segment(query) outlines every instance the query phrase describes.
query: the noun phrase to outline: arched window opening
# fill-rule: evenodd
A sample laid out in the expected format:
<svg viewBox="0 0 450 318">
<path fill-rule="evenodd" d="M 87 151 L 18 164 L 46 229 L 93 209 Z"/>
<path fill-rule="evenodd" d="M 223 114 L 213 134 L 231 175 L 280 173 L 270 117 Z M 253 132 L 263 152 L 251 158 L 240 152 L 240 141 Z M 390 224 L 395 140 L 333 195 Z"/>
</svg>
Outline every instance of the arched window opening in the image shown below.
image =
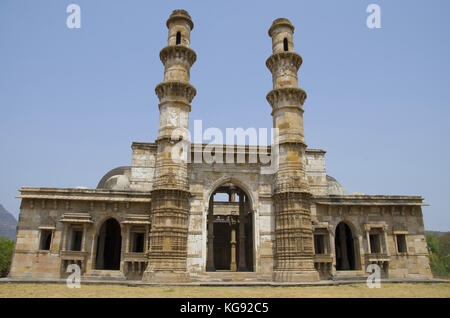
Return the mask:
<svg viewBox="0 0 450 318">
<path fill-rule="evenodd" d="M 181 33 L 179 30 L 176 34 L 176 45 L 182 44 L 181 43 Z"/>
<path fill-rule="evenodd" d="M 284 51 L 288 51 L 288 39 L 286 38 L 284 38 L 283 43 L 284 47 Z"/>
<path fill-rule="evenodd" d="M 336 270 L 356 270 L 355 243 L 353 238 L 353 234 L 349 226 L 346 223 L 342 222 L 337 225 L 335 236 L 336 262 Z"/>
<path fill-rule="evenodd" d="M 114 219 L 110 218 L 104 222 L 100 229 L 97 241 L 97 250 L 96 265 L 96 269 L 107 270 L 120 270 L 121 248 L 121 243 L 122 239 L 121 234 L 121 229 L 119 223 Z"/>
</svg>

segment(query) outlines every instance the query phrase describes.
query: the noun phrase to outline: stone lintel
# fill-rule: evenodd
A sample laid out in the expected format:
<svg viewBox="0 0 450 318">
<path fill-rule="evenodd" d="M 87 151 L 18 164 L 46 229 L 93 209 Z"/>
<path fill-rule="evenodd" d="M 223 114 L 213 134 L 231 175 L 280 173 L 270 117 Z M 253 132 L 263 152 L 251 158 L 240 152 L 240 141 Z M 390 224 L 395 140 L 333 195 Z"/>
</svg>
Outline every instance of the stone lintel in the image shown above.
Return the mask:
<svg viewBox="0 0 450 318">
<path fill-rule="evenodd" d="M 141 149 L 157 151 L 157 147 L 156 143 L 143 142 L 139 142 L 133 141 L 131 147 L 133 150 L 137 149 Z"/>
<path fill-rule="evenodd" d="M 191 143 L 191 153 L 203 151 L 206 146 L 213 148 L 216 152 L 220 152 L 220 149 L 226 150 L 232 148 L 235 154 L 244 153 L 248 154 L 251 153 L 258 153 L 258 151 L 266 150 L 267 155 L 271 155 L 271 146 L 266 146 L 262 145 L 258 146 L 248 145 L 233 145 L 223 144 Z M 132 142 L 132 149 L 145 149 L 152 150 L 156 151 L 157 147 L 155 142 Z M 305 150 L 306 154 L 324 154 L 327 152 L 322 149 L 310 149 L 308 148 Z"/>
<path fill-rule="evenodd" d="M 412 206 L 427 206 L 429 205 L 423 202 L 424 198 L 420 196 L 389 195 L 314 195 L 313 198 L 314 203 L 323 205 L 344 206 L 392 206 L 394 205 L 403 206 L 407 205 Z"/>
<path fill-rule="evenodd" d="M 53 188 L 31 187 L 23 187 L 18 190 L 22 193 L 15 198 L 24 199 L 58 200 L 85 201 L 102 201 L 125 202 L 145 202 L 143 203 L 151 202 L 151 196 L 150 192 L 144 192 L 129 190 L 116 190 L 94 189 L 63 188 Z"/>
</svg>

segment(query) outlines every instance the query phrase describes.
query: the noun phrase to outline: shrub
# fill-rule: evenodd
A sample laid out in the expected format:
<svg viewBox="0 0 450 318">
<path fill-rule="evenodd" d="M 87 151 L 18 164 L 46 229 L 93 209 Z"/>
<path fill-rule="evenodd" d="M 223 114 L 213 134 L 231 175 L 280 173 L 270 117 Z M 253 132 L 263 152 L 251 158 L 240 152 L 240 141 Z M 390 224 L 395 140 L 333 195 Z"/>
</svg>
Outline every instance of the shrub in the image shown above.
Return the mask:
<svg viewBox="0 0 450 318">
<path fill-rule="evenodd" d="M 12 258 L 14 246 L 14 241 L 10 240 L 9 238 L 3 237 L 0 236 L 0 277 L 6 277 L 8 274 L 10 269 Z"/>
</svg>

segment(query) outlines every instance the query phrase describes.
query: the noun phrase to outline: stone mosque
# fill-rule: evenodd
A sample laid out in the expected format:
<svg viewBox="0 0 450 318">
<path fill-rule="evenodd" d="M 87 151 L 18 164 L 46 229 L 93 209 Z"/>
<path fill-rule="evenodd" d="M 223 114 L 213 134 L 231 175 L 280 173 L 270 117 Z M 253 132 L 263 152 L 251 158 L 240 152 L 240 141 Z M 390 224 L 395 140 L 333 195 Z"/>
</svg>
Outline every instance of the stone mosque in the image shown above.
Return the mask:
<svg viewBox="0 0 450 318">
<path fill-rule="evenodd" d="M 154 88 L 159 100 L 159 126 L 157 139 L 153 142 L 132 142 L 131 165 L 115 168 L 104 175 L 96 189 L 74 188 L 22 187 L 20 191 L 21 207 L 10 277 L 21 279 L 60 279 L 68 276 L 68 264 L 79 264 L 82 280 L 137 280 L 153 283 L 243 281 L 302 282 L 364 278 L 368 276 L 367 265 L 379 264 L 382 278 L 395 279 L 427 279 L 431 277 L 422 213 L 423 197 L 417 196 L 347 194 L 344 188 L 326 172 L 324 150 L 306 148 L 302 117 L 306 93 L 298 85 L 297 73 L 302 63 L 302 57 L 295 52 L 293 39 L 294 27 L 287 18 L 275 19 L 268 30 L 273 52 L 265 64 L 272 74 L 273 88 L 267 95 L 274 127 L 278 129 L 278 166 L 272 174 L 260 173 L 267 164 L 259 160 L 250 163 L 247 159 L 258 151 L 258 146 L 238 145 L 226 146 L 233 154 L 246 157 L 246 164 L 174 160 L 174 132 L 188 130 L 188 117 L 196 90 L 190 83 L 190 69 L 196 60 L 196 52 L 190 48 L 190 34 L 194 27 L 190 14 L 183 10 L 174 10 L 167 21 L 169 44 L 160 51 L 160 58 L 164 66 L 164 80 Z M 189 143 L 187 155 L 193 158 L 205 151 L 207 144 Z M 274 145 L 266 148 L 270 154 Z"/>
</svg>

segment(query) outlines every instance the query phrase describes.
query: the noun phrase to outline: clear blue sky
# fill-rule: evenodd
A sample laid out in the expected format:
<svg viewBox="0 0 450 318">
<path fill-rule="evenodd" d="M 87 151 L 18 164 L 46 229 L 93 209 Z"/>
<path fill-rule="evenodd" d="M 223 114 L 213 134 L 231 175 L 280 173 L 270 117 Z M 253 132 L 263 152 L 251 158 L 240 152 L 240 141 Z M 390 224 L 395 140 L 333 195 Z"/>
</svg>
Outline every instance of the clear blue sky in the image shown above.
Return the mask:
<svg viewBox="0 0 450 318">
<path fill-rule="evenodd" d="M 266 32 L 275 18 L 286 17 L 295 25 L 294 42 L 304 61 L 299 74 L 300 86 L 307 91 L 304 119 L 308 147 L 326 149 L 327 169 L 347 190 L 375 194 L 423 195 L 430 206 L 423 209 L 426 229 L 450 231 L 450 168 L 449 124 L 450 54 L 450 1 L 361 1 L 230 1 L 162 1 L 62 0 L 44 1 L 0 0 L 0 203 L 17 216 L 21 200 L 14 198 L 21 186 L 73 187 L 84 186 L 95 188 L 102 175 L 116 166 L 131 164 L 131 141 L 154 141 L 157 133 L 158 101 L 153 88 L 163 79 L 163 67 L 159 59 L 159 51 L 168 43 L 165 22 L 173 9 L 187 9 L 196 24 L 190 40 L 198 58 L 191 71 L 191 81 L 198 93 L 192 104 L 191 121 L 202 118 L 204 127 L 272 127 L 271 109 L 265 98 L 272 85 L 270 72 L 265 68 L 265 61 L 271 53 L 271 42 Z M 366 28 L 366 6 L 371 3 L 380 4 L 382 12 L 382 29 Z M 82 29 L 66 28 L 66 8 L 71 2 L 81 6 Z"/>
</svg>

